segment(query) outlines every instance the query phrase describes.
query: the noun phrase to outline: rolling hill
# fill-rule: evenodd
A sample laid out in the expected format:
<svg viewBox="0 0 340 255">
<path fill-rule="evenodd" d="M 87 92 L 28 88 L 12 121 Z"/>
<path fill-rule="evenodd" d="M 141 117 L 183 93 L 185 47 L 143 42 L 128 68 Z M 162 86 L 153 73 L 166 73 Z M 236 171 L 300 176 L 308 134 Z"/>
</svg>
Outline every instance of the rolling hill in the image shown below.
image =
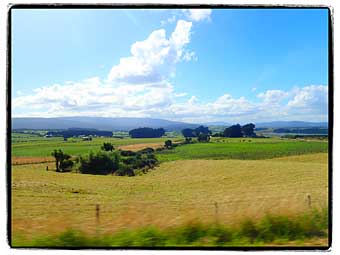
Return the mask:
<svg viewBox="0 0 340 255">
<path fill-rule="evenodd" d="M 80 128 L 91 128 L 100 130 L 117 131 L 128 131 L 132 129 L 140 127 L 163 128 L 168 131 L 179 131 L 185 128 L 196 128 L 199 124 L 192 124 L 188 123 L 165 120 L 161 119 L 145 118 L 131 118 L 123 117 L 117 118 L 95 117 L 58 117 L 54 118 L 12 118 L 12 129 L 57 129 Z"/>
</svg>

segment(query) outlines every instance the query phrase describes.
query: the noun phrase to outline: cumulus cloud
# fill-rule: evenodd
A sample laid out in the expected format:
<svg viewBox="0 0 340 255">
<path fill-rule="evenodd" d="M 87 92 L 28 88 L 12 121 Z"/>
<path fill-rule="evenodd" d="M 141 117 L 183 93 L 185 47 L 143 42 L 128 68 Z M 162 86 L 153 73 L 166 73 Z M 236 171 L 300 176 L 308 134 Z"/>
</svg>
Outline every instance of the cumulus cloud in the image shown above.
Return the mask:
<svg viewBox="0 0 340 255">
<path fill-rule="evenodd" d="M 14 97 L 13 104 L 14 110 L 27 109 L 31 112 L 30 116 L 72 116 L 76 115 L 91 116 L 117 116 L 140 117 L 152 117 L 194 122 L 221 121 L 238 122 L 276 120 L 294 120 L 298 115 L 301 120 L 327 120 L 328 86 L 306 86 L 288 91 L 276 90 L 269 90 L 259 94 L 260 102 L 256 102 L 243 97 L 236 98 L 229 94 L 225 94 L 209 102 L 204 102 L 194 95 L 190 96 L 186 101 L 182 100 L 189 94 L 175 92 L 173 85 L 169 82 L 141 85 L 113 85 L 100 80 L 98 76 L 78 82 L 70 82 L 63 84 L 55 84 L 35 90 L 33 95 Z"/>
<path fill-rule="evenodd" d="M 142 84 L 159 82 L 165 80 L 174 75 L 176 63 L 182 60 L 184 55 L 184 60 L 189 60 L 193 53 L 188 53 L 190 56 L 186 55 L 185 46 L 190 42 L 190 38 L 192 23 L 184 20 L 179 20 L 174 31 L 172 33 L 168 39 L 166 36 L 166 31 L 163 29 L 156 30 L 151 33 L 146 40 L 134 43 L 131 47 L 131 56 L 122 58 L 117 66 L 113 66 L 108 76 L 108 80 L 113 82 L 133 84 Z"/>
<path fill-rule="evenodd" d="M 212 10 L 210 9 L 186 9 L 188 10 L 183 10 L 183 11 L 187 17 L 193 21 L 197 21 L 210 20 L 210 16 L 212 12 Z"/>
<path fill-rule="evenodd" d="M 130 85 L 125 85 L 113 86 L 102 81 L 96 77 L 76 82 L 70 82 L 62 84 L 54 84 L 50 86 L 43 87 L 35 90 L 33 95 L 21 96 L 13 99 L 13 108 L 17 110 L 23 109 L 40 112 L 40 116 L 57 116 L 94 115 L 119 116 L 135 116 L 145 116 L 144 109 L 161 108 L 165 107 L 172 102 L 173 86 L 169 83 L 150 85 L 151 84 L 138 86 Z"/>
<path fill-rule="evenodd" d="M 264 103 L 269 104 L 276 104 L 278 103 L 289 95 L 290 94 L 286 92 L 281 90 L 267 90 L 266 92 L 260 93 L 256 96 L 261 99 L 262 99 Z"/>
<path fill-rule="evenodd" d="M 288 103 L 288 106 L 291 111 L 298 112 L 304 111 L 305 112 L 311 112 L 323 114 L 328 114 L 328 87 L 321 85 L 312 85 L 301 88 L 297 88 L 292 91 L 293 97 Z"/>
</svg>

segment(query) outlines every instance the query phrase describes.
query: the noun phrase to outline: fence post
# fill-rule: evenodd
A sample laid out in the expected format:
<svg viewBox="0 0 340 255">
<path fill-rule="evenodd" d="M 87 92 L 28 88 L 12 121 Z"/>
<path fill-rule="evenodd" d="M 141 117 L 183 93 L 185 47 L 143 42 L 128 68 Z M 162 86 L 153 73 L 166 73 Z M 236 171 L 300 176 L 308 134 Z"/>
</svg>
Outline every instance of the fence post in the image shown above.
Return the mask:
<svg viewBox="0 0 340 255">
<path fill-rule="evenodd" d="M 215 223 L 218 224 L 218 204 L 215 200 L 214 204 L 215 208 Z"/>
<path fill-rule="evenodd" d="M 96 204 L 96 221 L 97 227 L 99 224 L 100 210 L 100 205 L 98 204 Z"/>
<path fill-rule="evenodd" d="M 308 207 L 311 208 L 311 195 L 309 194 L 308 193 L 307 198 Z"/>
</svg>

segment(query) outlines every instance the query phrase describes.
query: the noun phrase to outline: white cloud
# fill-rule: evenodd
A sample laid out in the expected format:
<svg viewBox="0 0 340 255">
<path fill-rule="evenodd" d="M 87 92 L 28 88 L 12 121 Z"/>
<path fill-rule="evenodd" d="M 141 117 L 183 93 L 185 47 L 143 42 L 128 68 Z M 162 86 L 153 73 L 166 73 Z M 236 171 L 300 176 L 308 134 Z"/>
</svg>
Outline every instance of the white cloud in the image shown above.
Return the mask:
<svg viewBox="0 0 340 255">
<path fill-rule="evenodd" d="M 173 85 L 165 81 L 153 84 L 125 85 L 113 85 L 102 81 L 97 77 L 77 82 L 70 82 L 63 84 L 55 84 L 35 90 L 33 95 L 14 97 L 13 104 L 14 112 L 24 109 L 29 111 L 31 116 L 73 116 L 77 115 L 90 116 L 117 116 L 140 117 L 152 117 L 194 122 L 218 121 L 235 122 L 282 120 L 296 120 L 298 115 L 298 120 L 322 121 L 327 119 L 328 91 L 327 86 L 308 86 L 287 91 L 277 90 L 269 90 L 259 94 L 260 102 L 255 102 L 243 97 L 236 98 L 229 94 L 225 94 L 209 102 L 203 102 L 193 94 L 187 101 L 179 102 L 181 98 L 189 95 L 185 93 L 175 93 Z"/>
<path fill-rule="evenodd" d="M 267 90 L 266 92 L 260 93 L 256 96 L 261 99 L 262 99 L 264 103 L 269 104 L 276 104 L 278 103 L 289 95 L 287 92 L 280 90 Z"/>
<path fill-rule="evenodd" d="M 212 12 L 212 10 L 210 9 L 188 9 L 183 11 L 187 16 L 187 17 L 193 21 L 197 21 L 210 20 L 210 16 Z"/>
<path fill-rule="evenodd" d="M 192 23 L 183 20 L 179 20 L 174 31 L 168 39 L 166 36 L 166 32 L 163 28 L 152 32 L 146 40 L 134 43 L 131 47 L 131 56 L 122 58 L 117 66 L 113 66 L 108 76 L 108 80 L 114 82 L 132 84 L 142 84 L 159 82 L 165 80 L 174 75 L 176 63 L 182 60 L 185 55 L 185 60 L 189 60 L 184 47 L 190 42 L 190 36 Z"/>
<path fill-rule="evenodd" d="M 328 87 L 321 85 L 312 85 L 301 88 L 297 88 L 292 91 L 293 97 L 287 104 L 290 110 L 296 112 L 304 112 L 309 111 L 307 112 L 322 113 L 328 113 Z"/>
</svg>

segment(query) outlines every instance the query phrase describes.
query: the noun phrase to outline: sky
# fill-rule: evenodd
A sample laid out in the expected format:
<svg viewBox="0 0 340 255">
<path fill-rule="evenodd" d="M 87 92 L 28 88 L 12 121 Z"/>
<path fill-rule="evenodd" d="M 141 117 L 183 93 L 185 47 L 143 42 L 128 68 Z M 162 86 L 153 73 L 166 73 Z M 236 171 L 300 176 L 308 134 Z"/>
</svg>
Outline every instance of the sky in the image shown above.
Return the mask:
<svg viewBox="0 0 340 255">
<path fill-rule="evenodd" d="M 105 117 L 148 117 L 196 123 L 217 122 L 240 123 L 289 120 L 312 121 L 328 121 L 328 9 L 122 9 L 12 9 L 12 117 L 100 116 Z"/>
</svg>

